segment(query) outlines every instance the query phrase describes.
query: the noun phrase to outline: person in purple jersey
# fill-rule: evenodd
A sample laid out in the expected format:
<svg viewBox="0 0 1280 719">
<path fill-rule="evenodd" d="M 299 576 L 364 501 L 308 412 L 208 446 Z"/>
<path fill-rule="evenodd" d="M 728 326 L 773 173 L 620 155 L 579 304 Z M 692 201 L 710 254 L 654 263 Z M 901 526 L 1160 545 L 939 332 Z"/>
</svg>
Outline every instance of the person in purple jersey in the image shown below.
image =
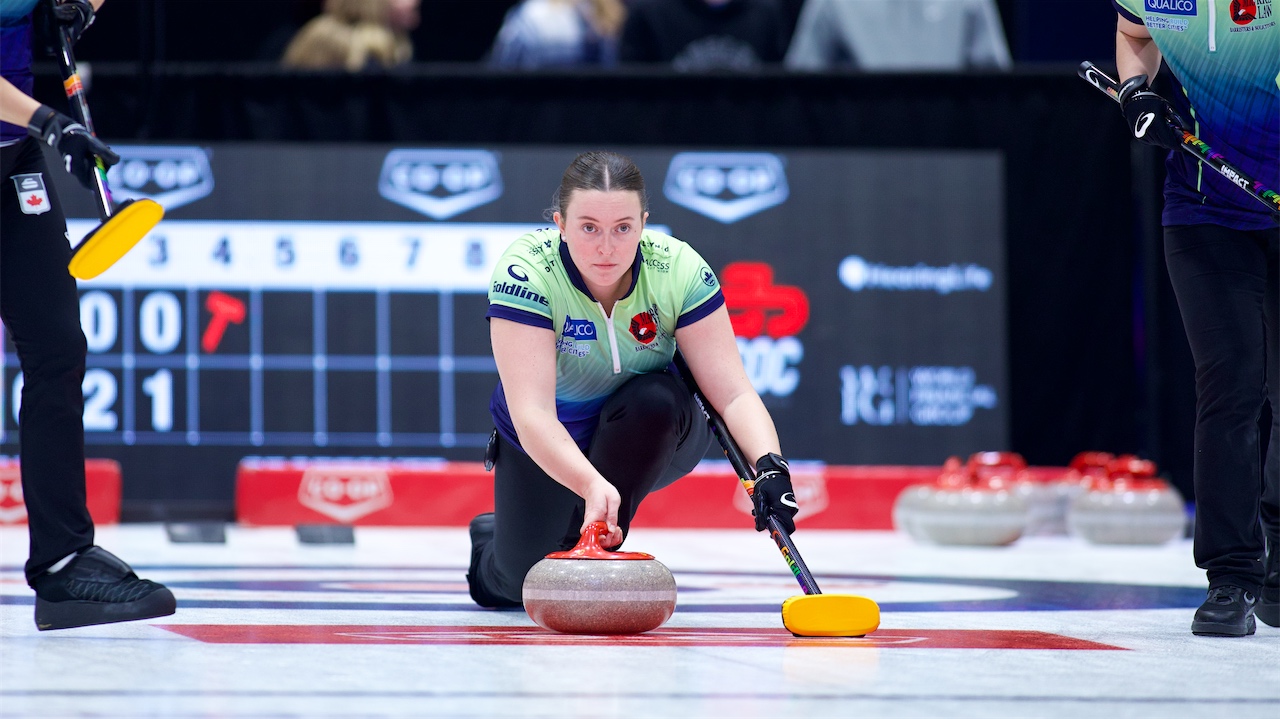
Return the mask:
<svg viewBox="0 0 1280 719">
<path fill-rule="evenodd" d="M 86 361 L 86 341 L 80 323 L 77 286 L 67 269 L 71 254 L 65 219 L 45 161 L 42 145 L 48 145 L 61 155 L 68 171 L 89 188 L 97 157 L 110 166 L 119 157 L 76 121 L 32 99 L 32 45 L 38 38 L 46 47 L 55 32 L 69 32 L 73 41 L 90 25 L 102 0 L 0 0 L 0 122 L 0 159 L 3 181 L 0 193 L 0 317 L 17 350 L 24 379 L 19 417 L 21 478 L 29 525 L 30 549 L 24 575 L 36 594 L 35 622 L 42 631 L 164 616 L 174 613 L 177 604 L 171 592 L 160 584 L 139 578 L 127 564 L 94 543 L 94 526 L 86 505 L 82 384 Z"/>
<path fill-rule="evenodd" d="M 1275 215 L 1243 191 L 1178 150 L 1186 127 L 1268 186 L 1275 186 L 1280 169 L 1280 90 L 1280 28 L 1271 14 L 1245 12 L 1254 3 L 1196 0 L 1112 0 L 1119 14 L 1116 42 L 1121 108 L 1131 132 L 1138 140 L 1170 150 L 1163 219 L 1166 262 L 1196 366 L 1197 411 L 1194 437 L 1195 559 L 1209 579 L 1208 597 L 1192 618 L 1192 632 L 1197 635 L 1242 636 L 1256 632 L 1255 616 L 1273 627 L 1280 624 L 1280 404 L 1280 233 Z M 1148 87 L 1164 60 L 1181 88 L 1174 96 L 1178 110 Z"/>
</svg>

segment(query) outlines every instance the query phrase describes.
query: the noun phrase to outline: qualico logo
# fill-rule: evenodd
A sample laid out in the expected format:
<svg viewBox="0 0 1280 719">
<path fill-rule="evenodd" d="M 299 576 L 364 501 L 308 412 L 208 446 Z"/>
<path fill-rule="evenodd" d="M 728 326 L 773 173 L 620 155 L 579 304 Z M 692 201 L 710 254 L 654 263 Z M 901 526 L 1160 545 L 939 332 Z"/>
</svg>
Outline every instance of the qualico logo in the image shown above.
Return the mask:
<svg viewBox="0 0 1280 719">
<path fill-rule="evenodd" d="M 309 467 L 305 470 L 298 491 L 298 500 L 302 505 L 342 523 L 349 523 L 391 505 L 393 501 L 392 489 L 386 470 L 370 467 Z"/>
<path fill-rule="evenodd" d="M 562 335 L 566 337 L 570 337 L 579 340 L 596 340 L 597 338 L 595 325 L 592 321 L 584 319 L 574 319 L 566 315 L 565 321 L 563 326 Z"/>
<path fill-rule="evenodd" d="M 897 267 L 867 262 L 864 258 L 857 256 L 848 256 L 841 262 L 838 272 L 841 283 L 854 292 L 875 289 L 907 291 L 933 291 L 943 295 L 958 291 L 986 291 L 990 289 L 994 276 L 990 269 L 974 264 L 955 264 L 937 267 L 921 264 Z"/>
<path fill-rule="evenodd" d="M 120 155 L 121 161 L 108 170 L 108 179 L 114 199 L 152 199 L 168 210 L 192 203 L 211 194 L 214 188 L 214 178 L 206 151 L 198 147 L 170 147 L 117 145 L 111 148 Z"/>
<path fill-rule="evenodd" d="M 672 159 L 664 185 L 664 195 L 675 203 L 723 223 L 729 224 L 785 202 L 790 193 L 781 160 L 776 155 L 761 153 L 679 153 Z"/>
<path fill-rule="evenodd" d="M 804 328 L 809 318 L 809 300 L 800 287 L 774 284 L 774 269 L 769 264 L 758 262 L 737 262 L 727 265 L 720 276 L 722 289 L 745 369 L 756 391 L 762 395 L 788 396 L 794 392 L 800 380 L 799 365 L 804 355 L 804 347 L 796 335 Z"/>
<path fill-rule="evenodd" d="M 875 426 L 899 425 L 934 426 L 960 426 L 970 423 L 977 409 L 994 409 L 997 404 L 996 392 L 990 385 L 978 384 L 973 367 L 920 366 L 916 367 L 866 366 L 845 366 L 840 369 L 841 388 L 841 422 L 846 425 L 865 424 Z"/>
<path fill-rule="evenodd" d="M 415 210 L 438 220 L 446 219 L 498 199 L 504 191 L 495 153 L 482 150 L 439 150 L 393 150 L 385 158 L 379 181 L 379 192 L 384 198 Z"/>
<path fill-rule="evenodd" d="M 1171 15 L 1176 15 L 1193 16 L 1197 14 L 1197 0 L 1145 0 L 1145 8 L 1147 12 L 1157 13 Z"/>
</svg>

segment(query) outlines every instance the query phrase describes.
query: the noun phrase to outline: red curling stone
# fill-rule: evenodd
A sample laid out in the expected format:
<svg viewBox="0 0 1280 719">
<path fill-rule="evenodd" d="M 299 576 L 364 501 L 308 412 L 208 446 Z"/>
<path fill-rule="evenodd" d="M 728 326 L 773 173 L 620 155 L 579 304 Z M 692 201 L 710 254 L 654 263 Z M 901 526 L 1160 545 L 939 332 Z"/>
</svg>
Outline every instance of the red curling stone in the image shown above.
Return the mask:
<svg viewBox="0 0 1280 719">
<path fill-rule="evenodd" d="M 638 634 L 658 628 L 673 614 L 676 603 L 676 585 L 671 572 L 651 555 L 637 552 L 609 552 L 599 542 L 609 534 L 604 522 L 591 523 L 579 543 L 572 550 L 549 554 L 527 573 L 523 586 L 523 602 L 527 613 L 536 624 L 551 631 L 573 634 L 617 635 Z"/>
</svg>

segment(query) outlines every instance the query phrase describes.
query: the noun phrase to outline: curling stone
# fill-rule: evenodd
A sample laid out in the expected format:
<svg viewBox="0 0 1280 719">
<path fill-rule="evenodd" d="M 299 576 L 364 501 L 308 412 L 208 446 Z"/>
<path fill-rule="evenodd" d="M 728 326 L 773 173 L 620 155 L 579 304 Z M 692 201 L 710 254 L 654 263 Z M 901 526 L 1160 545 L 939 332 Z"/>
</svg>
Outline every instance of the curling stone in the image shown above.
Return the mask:
<svg viewBox="0 0 1280 719">
<path fill-rule="evenodd" d="M 1162 544 L 1182 535 L 1186 520 L 1183 500 L 1177 490 L 1156 476 L 1156 467 L 1153 462 L 1130 455 L 1114 458 L 1108 465 L 1106 479 L 1091 475 L 1084 492 L 1072 500 L 1068 514 L 1068 524 L 1071 532 L 1095 544 L 1116 544 L 1147 545 Z"/>
<path fill-rule="evenodd" d="M 967 465 L 962 465 L 960 459 L 955 457 L 948 459 L 937 481 L 928 485 L 915 485 L 904 489 L 895 503 L 893 515 L 896 526 L 918 540 L 944 545 L 990 546 L 1010 544 L 1021 536 L 1027 523 L 1027 500 L 1013 491 L 1017 467 L 1009 457 L 975 455 Z M 1001 453 L 979 453 L 985 455 L 997 455 Z"/>
<path fill-rule="evenodd" d="M 590 524 L 579 542 L 572 550 L 549 554 L 527 573 L 523 586 L 523 602 L 527 613 L 536 624 L 551 631 L 573 634 L 624 635 L 641 633 L 659 628 L 675 610 L 677 589 L 672 573 L 651 555 L 637 552 L 609 552 L 599 542 L 609 534 L 604 522 L 595 522 Z"/>
</svg>

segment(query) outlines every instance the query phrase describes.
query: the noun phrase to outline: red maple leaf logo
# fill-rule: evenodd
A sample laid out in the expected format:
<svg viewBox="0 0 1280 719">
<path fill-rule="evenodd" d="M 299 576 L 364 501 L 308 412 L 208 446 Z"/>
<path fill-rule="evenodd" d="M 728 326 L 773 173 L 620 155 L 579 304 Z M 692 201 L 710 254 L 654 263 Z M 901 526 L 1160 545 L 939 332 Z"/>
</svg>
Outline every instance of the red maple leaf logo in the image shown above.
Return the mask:
<svg viewBox="0 0 1280 719">
<path fill-rule="evenodd" d="M 27 204 L 33 207 L 37 207 L 43 203 L 43 199 L 36 195 L 33 195 L 26 200 Z"/>
</svg>

